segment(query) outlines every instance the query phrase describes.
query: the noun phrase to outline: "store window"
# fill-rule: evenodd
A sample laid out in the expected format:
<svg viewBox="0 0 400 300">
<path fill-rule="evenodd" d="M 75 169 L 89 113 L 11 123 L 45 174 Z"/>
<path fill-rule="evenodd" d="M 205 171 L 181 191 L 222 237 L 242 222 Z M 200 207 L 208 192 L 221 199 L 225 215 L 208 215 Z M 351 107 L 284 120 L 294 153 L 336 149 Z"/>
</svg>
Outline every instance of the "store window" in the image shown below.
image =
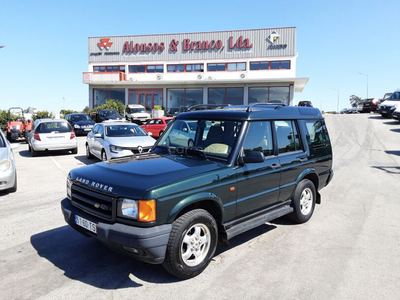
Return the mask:
<svg viewBox="0 0 400 300">
<path fill-rule="evenodd" d="M 290 61 L 271 61 L 269 62 L 250 62 L 250 70 L 273 70 L 286 69 L 290 69 Z"/>
<path fill-rule="evenodd" d="M 163 73 L 164 71 L 164 66 L 162 65 L 130 65 L 129 68 L 129 73 Z"/>
<path fill-rule="evenodd" d="M 93 106 L 96 107 L 106 103 L 107 100 L 117 100 L 125 104 L 125 90 L 123 89 L 94 89 L 93 92 L 93 96 L 94 101 Z"/>
<path fill-rule="evenodd" d="M 249 89 L 249 97 L 248 104 L 257 103 L 261 103 L 282 104 L 289 105 L 289 87 L 253 87 Z"/>
<path fill-rule="evenodd" d="M 207 66 L 207 70 L 211 72 L 216 71 L 245 71 L 246 69 L 246 63 L 242 62 L 238 62 L 240 63 L 218 63 L 208 64 Z"/>
<path fill-rule="evenodd" d="M 211 104 L 221 104 L 242 105 L 243 103 L 244 88 L 209 88 L 208 91 L 208 103 Z"/>
<path fill-rule="evenodd" d="M 167 97 L 168 101 L 167 105 L 169 110 L 173 111 L 171 110 L 183 111 L 189 107 L 195 105 L 199 104 L 203 104 L 203 89 L 185 88 L 180 89 L 167 89 Z"/>
<path fill-rule="evenodd" d="M 176 73 L 183 72 L 203 72 L 204 70 L 203 64 L 175 64 L 173 65 L 167 65 L 167 72 L 178 72 Z"/>
<path fill-rule="evenodd" d="M 120 72 L 125 73 L 125 66 L 95 66 L 94 65 L 93 70 L 95 73 L 102 72 L 109 73 Z"/>
<path fill-rule="evenodd" d="M 128 102 L 130 104 L 140 104 L 144 106 L 147 111 L 151 111 L 153 109 L 158 109 L 162 110 L 164 109 L 163 104 L 163 89 L 151 88 L 147 89 L 129 89 L 129 93 Z"/>
</svg>

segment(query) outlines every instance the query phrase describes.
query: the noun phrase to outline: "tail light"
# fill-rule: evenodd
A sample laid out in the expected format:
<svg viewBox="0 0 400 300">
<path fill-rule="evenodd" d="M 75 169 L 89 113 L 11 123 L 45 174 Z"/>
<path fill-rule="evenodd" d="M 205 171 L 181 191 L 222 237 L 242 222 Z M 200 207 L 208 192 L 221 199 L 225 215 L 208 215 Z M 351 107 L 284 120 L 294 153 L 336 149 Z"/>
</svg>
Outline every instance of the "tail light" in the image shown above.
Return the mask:
<svg viewBox="0 0 400 300">
<path fill-rule="evenodd" d="M 76 136 L 74 130 L 72 130 L 71 133 L 70 139 L 74 139 Z"/>
<path fill-rule="evenodd" d="M 39 133 L 36 131 L 34 132 L 34 136 L 33 136 L 35 140 L 40 141 L 41 141 Z"/>
</svg>

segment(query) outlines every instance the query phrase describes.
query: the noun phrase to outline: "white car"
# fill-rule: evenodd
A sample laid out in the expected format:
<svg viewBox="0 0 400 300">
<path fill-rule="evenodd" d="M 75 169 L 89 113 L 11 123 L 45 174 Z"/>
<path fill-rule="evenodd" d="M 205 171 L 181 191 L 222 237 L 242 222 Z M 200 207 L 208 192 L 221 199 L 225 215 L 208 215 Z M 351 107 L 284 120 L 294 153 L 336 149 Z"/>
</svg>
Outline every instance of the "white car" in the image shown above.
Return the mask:
<svg viewBox="0 0 400 300">
<path fill-rule="evenodd" d="M 380 102 L 379 108 L 379 112 L 382 116 L 383 117 L 391 117 L 391 115 L 396 108 L 400 105 L 400 89 L 397 89 L 397 90 L 393 92 L 389 98 L 381 103 Z"/>
<path fill-rule="evenodd" d="M 28 146 L 31 156 L 36 156 L 40 152 L 62 150 L 66 150 L 71 151 L 72 154 L 77 154 L 78 150 L 78 145 L 76 136 L 74 131 L 70 124 L 64 119 L 41 119 L 35 121 L 33 130 L 28 133 L 27 138 Z"/>
<path fill-rule="evenodd" d="M 0 190 L 5 190 L 9 192 L 16 192 L 17 188 L 17 177 L 14 156 L 12 148 L 18 147 L 18 144 L 10 144 L 3 134 L 3 133 L 0 129 Z"/>
<path fill-rule="evenodd" d="M 155 140 L 138 125 L 136 124 L 125 122 L 103 122 L 95 125 L 92 130 L 87 136 L 86 145 L 86 154 L 87 158 L 92 158 L 95 156 L 101 160 L 106 161 L 110 159 L 133 155 L 133 154 L 147 152 L 153 147 Z"/>
<path fill-rule="evenodd" d="M 134 123 L 138 123 L 141 124 L 147 121 L 151 118 L 150 114 L 146 112 L 145 108 L 143 105 L 135 104 L 131 104 L 126 106 L 125 113 L 125 118 L 130 121 Z"/>
</svg>

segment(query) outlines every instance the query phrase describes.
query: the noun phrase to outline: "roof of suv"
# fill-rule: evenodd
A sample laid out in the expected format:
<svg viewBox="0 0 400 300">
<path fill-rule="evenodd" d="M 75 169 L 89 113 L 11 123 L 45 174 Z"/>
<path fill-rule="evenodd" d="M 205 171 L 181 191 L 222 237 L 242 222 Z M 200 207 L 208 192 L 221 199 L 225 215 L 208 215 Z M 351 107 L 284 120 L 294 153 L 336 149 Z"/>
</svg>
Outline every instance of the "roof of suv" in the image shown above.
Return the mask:
<svg viewBox="0 0 400 300">
<path fill-rule="evenodd" d="M 272 105 L 254 104 L 250 105 L 232 106 L 221 109 L 196 111 L 188 112 L 179 114 L 176 118 L 179 119 L 202 119 L 235 120 L 263 120 L 267 119 L 269 120 L 274 119 L 278 120 L 287 119 L 322 119 L 323 117 L 318 108 L 307 107 Z"/>
</svg>

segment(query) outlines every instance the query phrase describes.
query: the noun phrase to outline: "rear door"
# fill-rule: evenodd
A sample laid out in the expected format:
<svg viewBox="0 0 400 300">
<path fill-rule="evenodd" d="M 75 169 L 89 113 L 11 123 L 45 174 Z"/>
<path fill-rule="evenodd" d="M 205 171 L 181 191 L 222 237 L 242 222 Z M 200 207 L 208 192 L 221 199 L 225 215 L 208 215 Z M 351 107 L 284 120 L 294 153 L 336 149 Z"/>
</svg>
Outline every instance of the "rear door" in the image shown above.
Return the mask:
<svg viewBox="0 0 400 300">
<path fill-rule="evenodd" d="M 279 196 L 279 201 L 284 201 L 290 198 L 296 186 L 296 182 L 300 174 L 306 167 L 308 163 L 308 156 L 301 142 L 301 138 L 299 134 L 297 121 L 291 120 L 283 120 L 279 121 L 274 121 L 274 129 L 277 143 L 279 163 L 281 167 L 280 189 Z"/>
</svg>

